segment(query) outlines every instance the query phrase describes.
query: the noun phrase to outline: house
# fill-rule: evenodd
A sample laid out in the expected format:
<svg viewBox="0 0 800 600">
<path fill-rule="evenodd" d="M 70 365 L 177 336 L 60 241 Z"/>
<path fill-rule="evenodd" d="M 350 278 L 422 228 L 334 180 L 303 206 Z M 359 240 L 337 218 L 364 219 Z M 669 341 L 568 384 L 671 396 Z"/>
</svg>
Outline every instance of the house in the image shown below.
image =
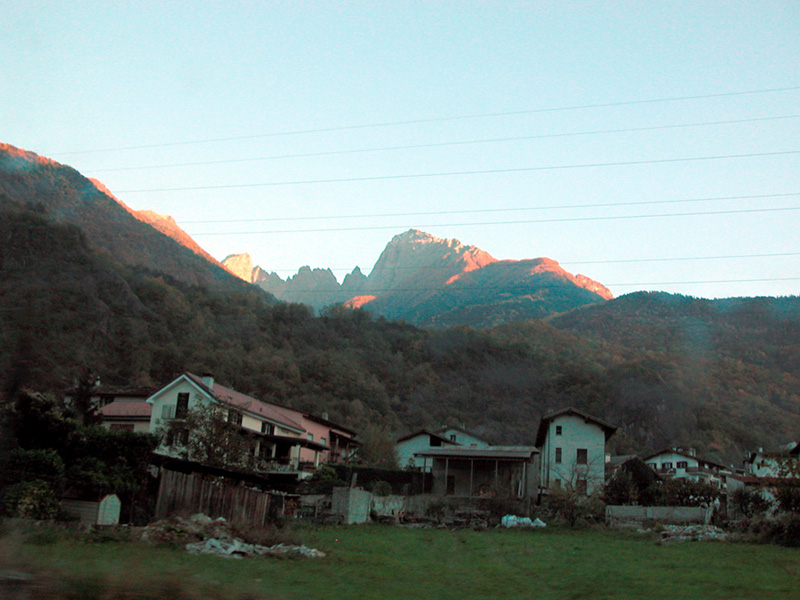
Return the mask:
<svg viewBox="0 0 800 600">
<path fill-rule="evenodd" d="M 788 472 L 793 470 L 792 466 L 800 463 L 800 443 L 790 442 L 777 450 L 772 452 L 766 452 L 760 447 L 758 451 L 749 453 L 747 457 L 744 461 L 744 469 L 746 475 L 758 478 L 762 478 L 767 477 L 772 478 L 786 476 Z"/>
<path fill-rule="evenodd" d="M 540 464 L 539 485 L 541 494 L 546 494 L 561 488 L 567 488 L 583 495 L 590 495 L 602 489 L 605 480 L 606 443 L 616 430 L 616 427 L 575 408 L 569 407 L 542 417 L 537 430 L 535 445 L 539 450 Z"/>
<path fill-rule="evenodd" d="M 537 477 L 536 458 L 538 451 L 534 446 L 499 446 L 467 447 L 452 444 L 418 451 L 415 456 L 422 461 L 422 473 L 430 472 L 433 480 L 432 493 L 439 495 L 474 497 L 526 498 L 535 494 L 537 487 Z"/>
<path fill-rule="evenodd" d="M 116 430 L 125 430 L 140 433 L 146 433 L 150 431 L 150 426 L 152 406 L 144 400 L 114 400 L 98 409 L 97 413 L 100 419 L 100 424 L 107 429 Z"/>
<path fill-rule="evenodd" d="M 326 446 L 327 449 L 317 456 L 315 450 L 310 447 L 303 447 L 300 451 L 300 463 L 343 463 L 353 457 L 356 451 L 362 444 L 356 438 L 357 434 L 353 431 L 335 423 L 329 420 L 326 412 L 320 417 L 305 412 L 273 404 L 275 408 L 290 418 L 300 423 L 308 440 Z"/>
<path fill-rule="evenodd" d="M 665 448 L 642 458 L 643 461 L 659 475 L 666 478 L 685 478 L 695 481 L 701 481 L 722 489 L 726 489 L 728 477 L 734 474 L 733 469 L 720 463 L 705 458 L 699 457 L 693 448 L 686 449 L 676 448 Z"/>
<path fill-rule="evenodd" d="M 488 447 L 489 443 L 478 436 L 462 428 L 446 426 L 434 431 L 424 429 L 413 432 L 396 440 L 396 450 L 399 466 L 403 468 L 424 469 L 429 472 L 432 464 L 429 460 L 426 465 L 423 465 L 423 458 L 417 454 L 428 450 L 459 445 L 469 447 Z"/>
<path fill-rule="evenodd" d="M 302 477 L 302 472 L 313 470 L 323 459 L 331 457 L 332 449 L 329 444 L 334 438 L 338 454 L 350 446 L 343 439 L 351 439 L 354 433 L 324 419 L 315 419 L 306 413 L 266 403 L 215 382 L 211 374 L 201 377 L 191 373 L 184 373 L 148 398 L 147 402 L 151 407 L 149 430 L 156 433 L 165 431 L 172 423 L 184 420 L 192 409 L 204 406 L 216 406 L 222 411 L 228 422 L 236 425 L 249 440 L 250 451 L 260 460 L 263 471 L 296 472 Z M 168 445 L 163 445 L 158 452 L 169 454 Z"/>
</svg>

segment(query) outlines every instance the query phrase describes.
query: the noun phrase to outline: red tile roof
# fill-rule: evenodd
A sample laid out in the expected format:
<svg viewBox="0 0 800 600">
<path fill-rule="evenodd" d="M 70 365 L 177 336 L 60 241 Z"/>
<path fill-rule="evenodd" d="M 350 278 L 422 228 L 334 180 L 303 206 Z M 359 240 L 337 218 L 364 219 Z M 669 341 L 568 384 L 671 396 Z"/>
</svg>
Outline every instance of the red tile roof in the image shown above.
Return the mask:
<svg viewBox="0 0 800 600">
<path fill-rule="evenodd" d="M 114 401 L 100 408 L 98 412 L 104 417 L 109 418 L 123 418 L 149 420 L 151 415 L 152 405 L 143 401 Z"/>
<path fill-rule="evenodd" d="M 187 377 L 204 390 L 209 393 L 219 401 L 256 415 L 272 422 L 302 432 L 306 431 L 302 425 L 289 417 L 275 407 L 242 393 L 214 382 L 213 390 L 209 390 L 203 382 L 203 378 L 191 373 L 186 373 Z"/>
</svg>

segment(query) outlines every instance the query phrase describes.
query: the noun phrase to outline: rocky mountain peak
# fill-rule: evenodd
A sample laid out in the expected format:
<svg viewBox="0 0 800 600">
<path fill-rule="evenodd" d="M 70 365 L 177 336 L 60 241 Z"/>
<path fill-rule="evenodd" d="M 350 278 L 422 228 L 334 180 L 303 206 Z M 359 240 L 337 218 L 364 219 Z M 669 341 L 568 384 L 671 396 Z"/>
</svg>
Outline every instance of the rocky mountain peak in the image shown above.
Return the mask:
<svg viewBox="0 0 800 600">
<path fill-rule="evenodd" d="M 251 256 L 247 253 L 240 254 L 232 254 L 223 259 L 222 263 L 232 274 L 249 283 L 253 283 L 253 266 Z"/>
</svg>

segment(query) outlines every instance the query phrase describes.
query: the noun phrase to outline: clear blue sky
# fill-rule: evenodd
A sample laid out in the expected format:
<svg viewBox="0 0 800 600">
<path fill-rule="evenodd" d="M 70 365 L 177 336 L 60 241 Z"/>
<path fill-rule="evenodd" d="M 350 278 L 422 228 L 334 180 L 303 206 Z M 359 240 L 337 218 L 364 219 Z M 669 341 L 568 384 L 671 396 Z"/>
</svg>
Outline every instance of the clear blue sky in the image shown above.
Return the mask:
<svg viewBox="0 0 800 600">
<path fill-rule="evenodd" d="M 800 77 L 800 2 L 780 2 L 229 2 L 3 2 L 0 26 L 0 140 L 54 158 L 102 181 L 129 206 L 170 214 L 215 257 L 248 251 L 256 263 L 285 277 L 304 265 L 333 268 L 339 278 L 358 264 L 367 273 L 391 237 L 411 227 L 478 246 L 501 260 L 547 256 L 608 286 L 616 296 L 645 288 L 709 297 L 800 294 L 800 88 Z"/>
</svg>

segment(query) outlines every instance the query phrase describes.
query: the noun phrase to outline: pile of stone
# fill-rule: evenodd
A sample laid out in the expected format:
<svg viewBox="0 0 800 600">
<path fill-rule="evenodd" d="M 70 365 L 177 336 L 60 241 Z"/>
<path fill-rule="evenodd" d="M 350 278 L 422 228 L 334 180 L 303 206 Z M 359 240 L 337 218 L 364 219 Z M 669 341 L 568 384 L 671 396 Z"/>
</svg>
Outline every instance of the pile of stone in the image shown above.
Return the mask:
<svg viewBox="0 0 800 600">
<path fill-rule="evenodd" d="M 320 558 L 326 556 L 323 552 L 309 547 L 284 544 L 280 543 L 269 547 L 255 544 L 248 544 L 236 538 L 229 540 L 222 540 L 211 538 L 201 542 L 186 544 L 185 549 L 192 554 L 207 554 L 229 558 L 241 558 L 253 556 L 279 556 L 288 555 L 311 558 Z"/>
<path fill-rule="evenodd" d="M 312 548 L 280 543 L 270 546 L 247 543 L 237 536 L 236 528 L 224 518 L 213 519 L 203 514 L 196 514 L 187 518 L 176 516 L 152 523 L 143 529 L 141 536 L 142 541 L 175 545 L 182 545 L 189 553 L 212 555 L 231 558 L 241 558 L 251 556 L 279 556 L 288 555 L 300 557 L 317 558 L 324 557 L 325 553 Z"/>
<path fill-rule="evenodd" d="M 718 527 L 711 525 L 704 525 L 697 524 L 693 525 L 665 525 L 661 535 L 661 541 L 665 543 L 670 542 L 697 541 L 711 541 L 724 540 L 729 536 L 726 532 Z"/>
</svg>

